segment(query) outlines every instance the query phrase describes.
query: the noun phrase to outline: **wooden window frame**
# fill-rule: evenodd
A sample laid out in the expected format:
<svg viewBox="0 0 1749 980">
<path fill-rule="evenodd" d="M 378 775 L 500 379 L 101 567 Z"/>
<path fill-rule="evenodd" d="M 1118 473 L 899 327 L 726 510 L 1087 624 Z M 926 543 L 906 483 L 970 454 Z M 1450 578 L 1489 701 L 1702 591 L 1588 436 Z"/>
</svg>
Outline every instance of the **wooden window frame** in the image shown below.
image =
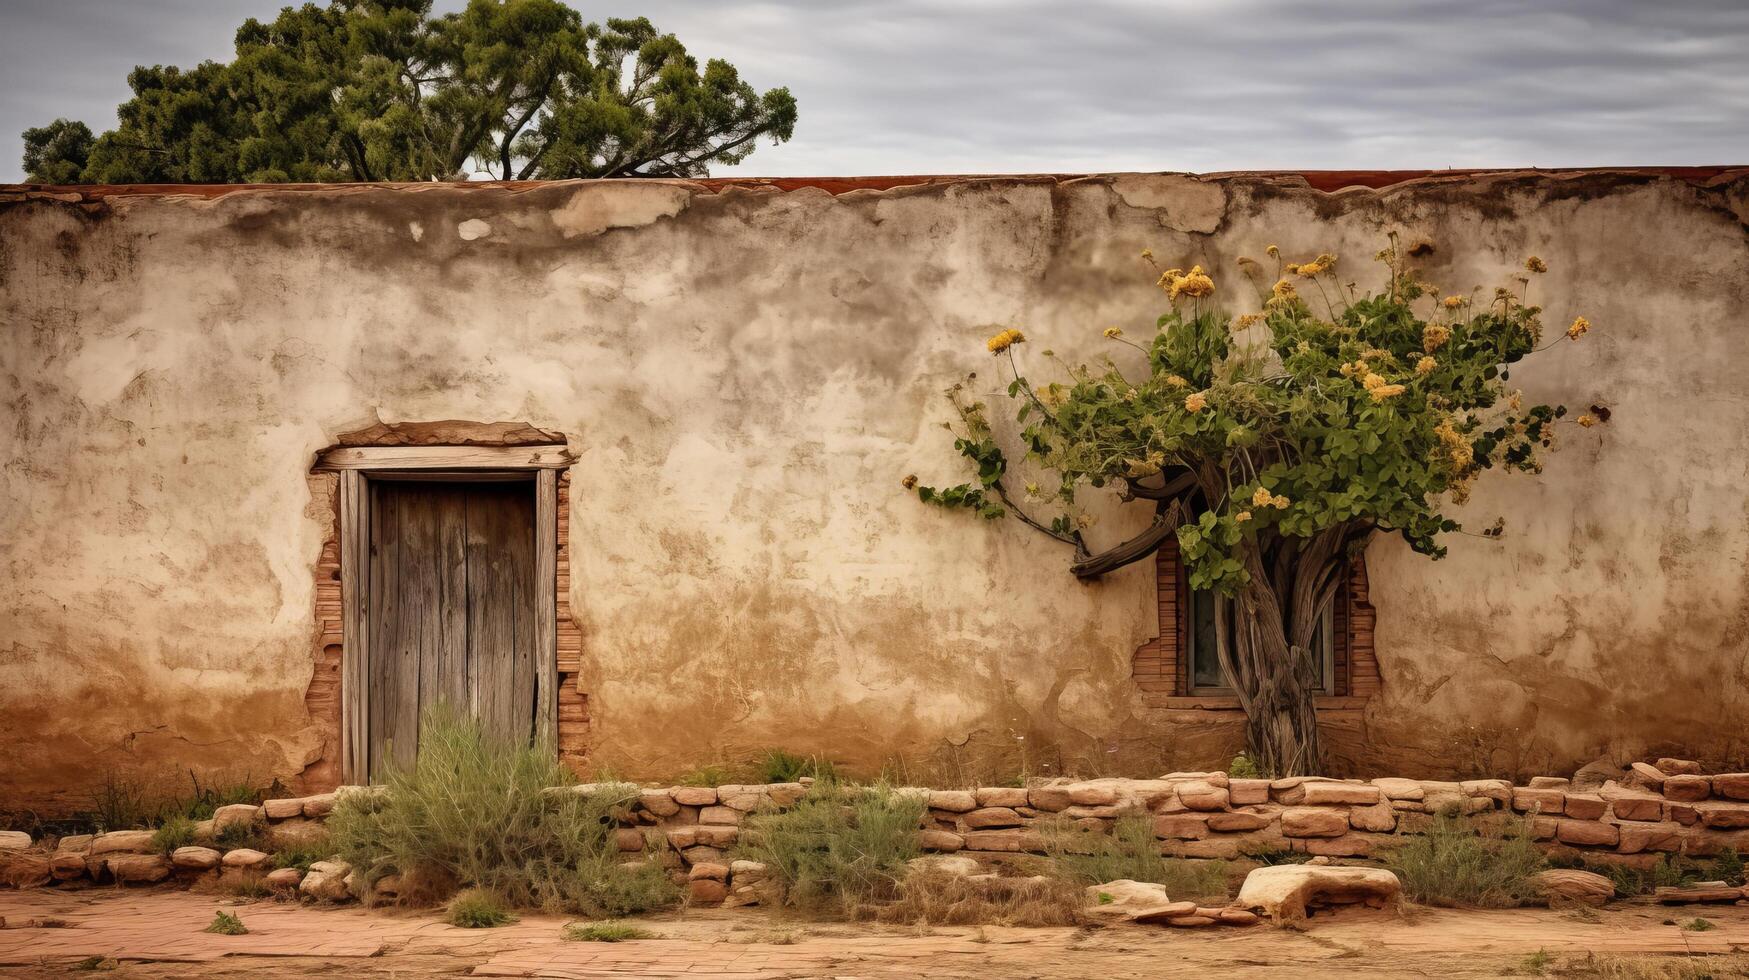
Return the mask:
<svg viewBox="0 0 1749 980">
<path fill-rule="evenodd" d="M 368 577 L 370 564 L 369 481 L 373 479 L 489 480 L 533 479 L 536 503 L 535 578 L 538 587 L 535 615 L 536 663 L 535 743 L 557 745 L 559 672 L 556 586 L 558 582 L 558 481 L 560 472 L 575 462 L 575 456 L 559 445 L 534 446 L 413 446 L 335 447 L 318 454 L 315 471 L 338 471 L 342 610 L 341 752 L 343 784 L 360 784 L 368 781 L 368 757 L 369 653 Z"/>
</svg>

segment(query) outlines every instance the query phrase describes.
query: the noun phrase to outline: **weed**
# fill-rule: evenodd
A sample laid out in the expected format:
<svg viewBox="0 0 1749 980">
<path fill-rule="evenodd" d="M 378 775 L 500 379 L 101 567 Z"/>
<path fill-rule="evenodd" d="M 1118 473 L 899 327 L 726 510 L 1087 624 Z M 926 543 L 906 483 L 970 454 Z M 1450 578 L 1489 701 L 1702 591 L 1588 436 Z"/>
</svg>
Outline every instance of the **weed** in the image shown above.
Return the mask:
<svg viewBox="0 0 1749 980">
<path fill-rule="evenodd" d="M 269 897 L 274 893 L 262 876 L 252 873 L 246 873 L 230 881 L 225 887 L 234 897 L 254 900 Z"/>
<path fill-rule="evenodd" d="M 571 923 L 566 925 L 562 934 L 563 939 L 569 941 L 614 943 L 632 940 L 648 940 L 660 938 L 656 933 L 632 924 L 618 921 L 605 921 L 588 923 Z"/>
<path fill-rule="evenodd" d="M 764 862 L 785 885 L 787 904 L 850 915 L 863 903 L 894 898 L 908 861 L 918 855 L 917 832 L 927 804 L 916 796 L 898 794 L 885 787 L 851 787 L 829 781 L 817 783 L 808 795 L 788 810 L 757 812 L 743 826 L 738 857 Z"/>
<path fill-rule="evenodd" d="M 512 915 L 501 898 L 486 889 L 470 889 L 455 896 L 449 904 L 445 919 L 451 925 L 463 928 L 493 928 L 516 921 L 516 916 Z"/>
<path fill-rule="evenodd" d="M 736 783 L 738 779 L 736 772 L 728 766 L 713 763 L 701 766 L 679 776 L 676 781 L 676 785 L 710 787 Z"/>
<path fill-rule="evenodd" d="M 1068 880 L 1048 877 L 972 878 L 938 872 L 917 872 L 902 879 L 898 901 L 878 911 L 875 917 L 884 922 L 941 925 L 995 925 L 1025 927 L 1074 925 L 1083 900 L 1082 885 Z"/>
<path fill-rule="evenodd" d="M 1227 898 L 1227 864 L 1217 860 L 1204 861 L 1162 857 L 1151 819 L 1146 813 L 1131 813 L 1118 816 L 1110 834 L 1081 831 L 1059 820 L 1041 824 L 1053 875 L 1083 885 L 1126 879 L 1163 884 L 1174 898 Z"/>
<path fill-rule="evenodd" d="M 1714 880 L 1722 880 L 1728 884 L 1741 886 L 1746 883 L 1744 860 L 1734 848 L 1727 847 L 1721 850 L 1710 864 L 1709 879 Z"/>
<path fill-rule="evenodd" d="M 1246 858 L 1262 866 L 1270 866 L 1306 863 L 1312 859 L 1313 855 L 1303 852 L 1266 848 L 1250 852 L 1243 852 Z"/>
<path fill-rule="evenodd" d="M 627 785 L 584 794 L 574 791 L 575 779 L 550 749 L 489 736 L 479 725 L 443 707 L 429 711 L 422 722 L 417 761 L 409 768 L 392 767 L 385 773 L 386 793 L 343 797 L 327 821 L 332 850 L 371 881 L 393 871 L 413 880 L 436 883 L 427 898 L 442 898 L 453 886 L 487 889 L 508 905 L 574 912 L 594 917 L 622 916 L 673 904 L 679 893 L 655 861 L 627 868 L 615 841 L 613 813 L 636 797 L 636 787 Z"/>
<path fill-rule="evenodd" d="M 1530 877 L 1547 865 L 1541 852 L 1535 844 L 1527 821 L 1515 820 L 1503 824 L 1471 825 L 1455 814 L 1439 814 L 1425 833 L 1409 841 L 1390 854 L 1386 864 L 1400 877 L 1405 897 L 1422 904 L 1467 907 L 1515 907 L 1533 899 L 1536 893 Z"/>
<path fill-rule="evenodd" d="M 116 970 L 119 966 L 119 962 L 111 957 L 100 955 L 92 955 L 73 964 L 73 969 L 80 971 L 105 971 Z"/>
<path fill-rule="evenodd" d="M 1714 956 L 1629 958 L 1589 954 L 1582 958 L 1567 960 L 1554 972 L 1565 980 L 1742 980 L 1749 977 L 1749 958 L 1738 955 Z"/>
<path fill-rule="evenodd" d="M 320 838 L 298 843 L 282 849 L 272 855 L 271 862 L 274 869 L 295 868 L 308 875 L 312 864 L 328 859 L 334 853 L 325 835 Z"/>
<path fill-rule="evenodd" d="M 1552 960 L 1552 955 L 1545 949 L 1539 948 L 1536 952 L 1525 956 L 1519 965 L 1518 971 L 1527 975 L 1540 976 L 1545 974 Z"/>
<path fill-rule="evenodd" d="M 108 770 L 90 796 L 91 821 L 99 832 L 137 828 L 146 825 L 148 818 L 144 788 L 137 782 L 121 776 L 113 770 Z"/>
<path fill-rule="evenodd" d="M 811 777 L 817 780 L 838 780 L 838 773 L 832 761 L 817 756 L 805 757 L 779 749 L 773 749 L 766 752 L 758 764 L 760 778 L 763 783 L 793 783 L 804 777 Z"/>
<path fill-rule="evenodd" d="M 213 920 L 203 931 L 207 933 L 232 936 L 246 934 L 248 930 L 236 915 L 221 910 L 215 913 Z"/>
<path fill-rule="evenodd" d="M 1244 753 L 1240 753 L 1233 758 L 1227 770 L 1229 776 L 1233 778 L 1261 778 L 1264 774 L 1259 766 Z"/>
<path fill-rule="evenodd" d="M 167 855 L 179 848 L 193 844 L 195 839 L 195 822 L 185 817 L 178 816 L 171 818 L 158 827 L 152 836 L 151 845 L 155 851 Z"/>
<path fill-rule="evenodd" d="M 1620 895 L 1629 896 L 1652 894 L 1659 887 L 1684 887 L 1701 880 L 1699 867 L 1690 860 L 1683 858 L 1673 858 L 1669 855 L 1660 855 L 1657 861 L 1647 869 L 1610 864 L 1589 868 L 1610 878 Z"/>
<path fill-rule="evenodd" d="M 221 850 L 232 850 L 244 848 L 263 850 L 267 847 L 256 826 L 250 823 L 233 822 L 218 830 L 214 835 L 215 847 Z"/>
<path fill-rule="evenodd" d="M 1716 924 L 1709 920 L 1704 918 L 1697 917 L 1681 925 L 1682 930 L 1700 932 L 1709 931 L 1718 928 Z"/>
</svg>

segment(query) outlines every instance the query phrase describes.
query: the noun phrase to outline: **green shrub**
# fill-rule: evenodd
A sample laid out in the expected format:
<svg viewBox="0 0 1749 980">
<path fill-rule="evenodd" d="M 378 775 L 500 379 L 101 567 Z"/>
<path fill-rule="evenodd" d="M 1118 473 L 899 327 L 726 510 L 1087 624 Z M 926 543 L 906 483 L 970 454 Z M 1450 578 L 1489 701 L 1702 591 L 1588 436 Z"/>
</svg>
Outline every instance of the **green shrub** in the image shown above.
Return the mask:
<svg viewBox="0 0 1749 980">
<path fill-rule="evenodd" d="M 1746 884 L 1745 869 L 1745 862 L 1734 848 L 1726 847 L 1710 863 L 1709 880 L 1722 880 L 1728 884 L 1740 886 Z"/>
<path fill-rule="evenodd" d="M 779 749 L 772 749 L 765 753 L 758 765 L 760 780 L 765 783 L 789 783 L 796 782 L 803 777 L 811 777 L 817 780 L 837 780 L 838 776 L 835 766 L 831 761 L 817 756 L 805 757 Z"/>
<path fill-rule="evenodd" d="M 207 933 L 223 935 L 242 935 L 248 933 L 247 929 L 236 915 L 219 910 L 212 921 L 203 931 Z"/>
<path fill-rule="evenodd" d="M 379 794 L 351 794 L 340 799 L 328 821 L 331 848 L 371 882 L 390 872 L 486 890 L 513 906 L 542 908 L 600 917 L 627 915 L 673 904 L 679 893 L 654 860 L 628 868 L 614 838 L 612 812 L 635 798 L 638 789 L 629 785 L 587 794 L 574 792 L 575 780 L 548 748 L 522 745 L 489 736 L 478 724 L 440 707 L 422 719 L 418 759 L 410 768 L 391 767 L 384 775 L 386 790 Z"/>
<path fill-rule="evenodd" d="M 280 849 L 272 855 L 271 862 L 274 869 L 295 868 L 307 875 L 314 863 L 326 860 L 334 854 L 331 843 L 325 834 L 319 838 L 315 838 Z"/>
<path fill-rule="evenodd" d="M 262 837 L 257 826 L 251 823 L 230 823 L 214 834 L 215 846 L 221 850 L 230 850 L 242 848 L 261 850 L 267 850 L 268 846 Z"/>
<path fill-rule="evenodd" d="M 862 904 L 896 897 L 909 860 L 919 855 L 917 835 L 927 804 L 917 796 L 899 794 L 884 786 L 856 787 L 823 780 L 789 810 L 756 812 L 743 823 L 737 857 L 763 862 L 785 886 L 787 904 L 852 916 Z"/>
<path fill-rule="evenodd" d="M 1661 854 L 1651 866 L 1645 869 L 1601 862 L 1594 864 L 1580 860 L 1583 867 L 1610 878 L 1619 894 L 1626 897 L 1651 894 L 1659 887 L 1686 887 L 1702 879 L 1700 867 L 1690 860 Z"/>
<path fill-rule="evenodd" d="M 158 827 L 154 833 L 150 844 L 154 851 L 167 855 L 179 848 L 192 845 L 195 840 L 195 822 L 187 817 L 178 816 L 171 818 Z"/>
<path fill-rule="evenodd" d="M 104 772 L 103 781 L 91 792 L 89 817 L 95 831 L 100 832 L 139 828 L 151 822 L 143 788 L 138 782 L 125 778 L 113 770 Z"/>
<path fill-rule="evenodd" d="M 701 766 L 683 774 L 676 779 L 676 785 L 685 786 L 712 787 L 738 783 L 740 779 L 736 772 L 728 766 L 713 763 Z"/>
<path fill-rule="evenodd" d="M 161 823 L 180 816 L 196 822 L 211 819 L 219 807 L 234 804 L 246 804 L 257 805 L 270 796 L 284 795 L 284 788 L 276 781 L 268 788 L 261 788 L 248 778 L 233 783 L 218 785 L 204 783 L 199 775 L 191 770 L 189 776 L 191 787 L 189 795 L 172 797 L 157 804 L 157 818 Z"/>
<path fill-rule="evenodd" d="M 1244 753 L 1240 753 L 1234 757 L 1230 763 L 1227 771 L 1229 776 L 1233 778 L 1262 778 L 1264 774 L 1257 764 Z"/>
<path fill-rule="evenodd" d="M 566 924 L 561 937 L 568 941 L 613 943 L 634 940 L 646 940 L 660 938 L 657 934 L 646 929 L 628 923 L 616 921 Z"/>
<path fill-rule="evenodd" d="M 470 889 L 455 896 L 449 904 L 445 919 L 449 924 L 463 928 L 492 928 L 516 921 L 516 917 L 512 915 L 501 899 L 490 891 L 483 889 Z"/>
<path fill-rule="evenodd" d="M 1012 877 L 976 878 L 926 871 L 906 875 L 901 882 L 898 900 L 877 910 L 875 917 L 884 922 L 935 925 L 996 925 L 1018 927 L 1064 926 L 1077 924 L 1084 899 L 1082 884 L 1058 878 Z"/>
<path fill-rule="evenodd" d="M 1228 892 L 1228 864 L 1217 860 L 1192 860 L 1162 857 L 1151 816 L 1141 812 L 1119 815 L 1110 834 L 1082 831 L 1060 820 L 1041 823 L 1052 870 L 1056 876 L 1086 885 L 1125 879 L 1163 884 L 1174 899 L 1226 899 Z"/>
<path fill-rule="evenodd" d="M 1543 855 L 1534 842 L 1528 821 L 1514 820 L 1475 825 L 1452 813 L 1437 814 L 1427 832 L 1409 839 L 1388 856 L 1387 864 L 1401 880 L 1405 897 L 1422 904 L 1465 907 L 1514 907 L 1538 898 L 1530 877 L 1547 866 Z"/>
<path fill-rule="evenodd" d="M 1682 924 L 1681 929 L 1689 931 L 1709 931 L 1719 927 L 1708 919 L 1696 917 L 1688 922 Z"/>
</svg>

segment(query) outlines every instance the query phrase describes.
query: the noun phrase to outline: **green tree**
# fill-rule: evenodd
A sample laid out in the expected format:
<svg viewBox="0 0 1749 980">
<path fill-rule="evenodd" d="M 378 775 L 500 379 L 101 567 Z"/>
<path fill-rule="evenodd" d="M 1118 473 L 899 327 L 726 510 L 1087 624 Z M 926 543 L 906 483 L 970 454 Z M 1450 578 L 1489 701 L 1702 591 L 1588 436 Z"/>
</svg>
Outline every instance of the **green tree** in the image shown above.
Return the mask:
<svg viewBox="0 0 1749 980">
<path fill-rule="evenodd" d="M 1010 483 L 1010 460 L 980 403 L 958 384 L 949 393 L 958 412 L 956 449 L 977 468 L 977 481 L 940 489 L 905 481 L 926 503 L 969 509 L 992 521 L 1008 515 L 1074 549 L 1073 573 L 1091 579 L 1149 555 L 1175 535 L 1193 588 L 1214 593 L 1216 647 L 1223 671 L 1247 718 L 1248 752 L 1271 774 L 1315 773 L 1321 757 L 1313 698 L 1319 672 L 1311 654 L 1317 621 L 1336 595 L 1347 564 L 1376 533 L 1398 533 L 1416 552 L 1444 556 L 1442 536 L 1462 530 L 1444 509 L 1465 499 L 1475 478 L 1488 468 L 1540 471 L 1539 452 L 1553 446 L 1558 424 L 1595 425 L 1597 414 L 1566 421 L 1564 407 L 1526 405 L 1507 385 L 1512 364 L 1542 348 L 1542 309 L 1526 302 L 1531 277 L 1546 267 L 1533 256 L 1512 289 L 1440 299 L 1409 268 L 1394 242 L 1378 256 L 1391 267 L 1386 290 L 1363 296 L 1334 276 L 1335 256 L 1321 255 L 1308 263 L 1278 265 L 1273 287 L 1256 260 L 1238 260 L 1259 287 L 1262 312 L 1233 317 L 1213 305 L 1214 282 L 1201 268 L 1165 270 L 1158 281 L 1172 304 L 1145 343 L 1132 343 L 1114 326 L 1104 336 L 1135 348 L 1147 363 L 1145 375 L 1133 378 L 1108 359 L 1100 367 L 1060 364 L 1065 381 L 1037 385 L 1021 371 L 1014 353 L 1026 337 L 1012 329 L 992 337 L 987 348 L 1008 363 L 1026 465 L 1052 478 L 1025 485 L 1025 507 Z M 1079 501 L 1089 487 L 1153 507 L 1153 520 L 1142 533 L 1095 554 L 1085 540 L 1091 521 Z M 1580 338 L 1590 327 L 1581 316 L 1556 341 Z"/>
<path fill-rule="evenodd" d="M 752 152 L 761 136 L 782 143 L 793 133 L 797 105 L 785 87 L 756 92 L 729 63 L 714 58 L 701 66 L 674 36 L 660 33 L 644 17 L 588 23 L 559 0 L 473 0 L 460 12 L 433 17 L 429 0 L 333 0 L 285 8 L 270 23 L 248 19 L 236 33 L 234 60 L 192 68 L 138 67 L 128 77 L 134 95 L 117 110 L 119 126 L 94 140 L 83 124 L 62 121 L 26 132 L 25 170 L 37 182 L 253 182 L 460 179 L 480 171 L 502 179 L 705 175 L 710 164 L 739 162 Z"/>
</svg>

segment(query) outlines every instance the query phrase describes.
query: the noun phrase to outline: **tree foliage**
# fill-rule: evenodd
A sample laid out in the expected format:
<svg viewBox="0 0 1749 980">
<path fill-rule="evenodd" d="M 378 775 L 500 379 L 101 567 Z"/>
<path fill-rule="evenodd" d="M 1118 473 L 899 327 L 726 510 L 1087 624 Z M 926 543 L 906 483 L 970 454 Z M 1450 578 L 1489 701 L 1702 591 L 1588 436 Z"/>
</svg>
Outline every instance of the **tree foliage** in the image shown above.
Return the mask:
<svg viewBox="0 0 1749 980">
<path fill-rule="evenodd" d="M 1175 534 L 1192 587 L 1217 593 L 1217 638 L 1224 669 L 1252 723 L 1252 750 L 1274 771 L 1304 770 L 1318 761 L 1310 706 L 1312 629 L 1340 586 L 1344 564 L 1377 532 L 1398 533 L 1415 551 L 1441 558 L 1447 535 L 1463 530 L 1448 508 L 1466 499 L 1477 476 L 1490 469 L 1537 471 L 1561 424 L 1594 425 L 1599 416 L 1588 413 L 1568 422 L 1562 406 L 1528 405 L 1509 385 L 1511 368 L 1531 353 L 1583 335 L 1591 325 L 1580 316 L 1553 342 L 1544 342 L 1543 309 L 1527 301 L 1531 277 L 1547 268 L 1533 256 L 1516 282 L 1491 294 L 1443 297 L 1415 273 L 1394 242 L 1377 256 L 1389 269 L 1385 289 L 1371 296 L 1335 276 L 1336 257 L 1325 253 L 1306 263 L 1282 264 L 1273 245 L 1274 276 L 1253 259 L 1238 260 L 1258 285 L 1262 311 L 1233 317 L 1213 304 L 1214 282 L 1202 268 L 1164 270 L 1158 281 L 1172 302 L 1145 343 L 1134 343 L 1114 326 L 1104 336 L 1137 349 L 1147 370 L 1126 372 L 1110 359 L 1097 366 L 1060 364 L 1063 381 L 1037 385 L 1020 370 L 1014 352 L 1026 339 L 1017 329 L 995 335 L 987 347 L 1008 363 L 1025 462 L 1052 478 L 1026 485 L 1024 507 L 1006 479 L 1011 466 L 980 402 L 970 400 L 964 385 L 950 390 L 960 421 L 955 446 L 977 468 L 977 481 L 943 489 L 915 486 L 924 503 L 972 509 L 989 519 L 1012 515 L 1076 549 L 1075 572 L 1091 578 L 1146 556 Z M 1091 488 L 1154 503 L 1155 519 L 1143 533 L 1094 555 L 1085 542 L 1093 522 L 1080 497 Z"/>
<path fill-rule="evenodd" d="M 472 0 L 459 12 L 433 17 L 429 0 L 335 0 L 284 8 L 273 21 L 247 20 L 237 32 L 234 61 L 194 67 L 138 67 L 128 77 L 134 96 L 118 108 L 119 125 L 94 140 L 83 124 L 64 120 L 26 131 L 25 169 L 34 182 L 251 182 L 458 179 L 477 171 L 505 179 L 704 175 L 712 163 L 736 163 L 752 152 L 760 136 L 782 143 L 792 135 L 797 104 L 785 87 L 758 92 L 727 62 L 712 58 L 701 67 L 679 41 L 641 18 L 588 23 L 559 0 Z"/>
</svg>

